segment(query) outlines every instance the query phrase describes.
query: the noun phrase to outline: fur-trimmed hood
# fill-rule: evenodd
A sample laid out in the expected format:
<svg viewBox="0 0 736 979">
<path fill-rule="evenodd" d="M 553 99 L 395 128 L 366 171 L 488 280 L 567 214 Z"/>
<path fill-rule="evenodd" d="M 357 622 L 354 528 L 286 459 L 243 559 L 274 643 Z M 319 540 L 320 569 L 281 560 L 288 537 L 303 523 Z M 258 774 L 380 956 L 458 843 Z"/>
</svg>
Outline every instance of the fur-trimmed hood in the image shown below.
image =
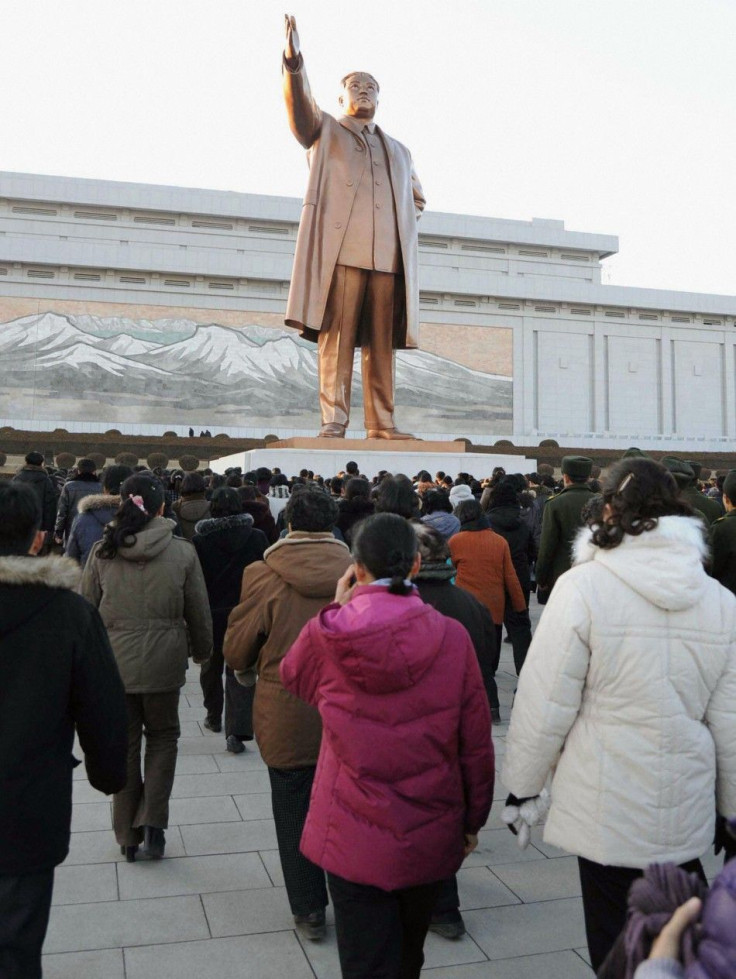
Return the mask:
<svg viewBox="0 0 736 979">
<path fill-rule="evenodd" d="M 92 494 L 83 498 L 78 505 L 78 512 L 83 513 L 103 509 L 112 509 L 116 511 L 121 506 L 121 499 L 120 495 L 103 494 Z"/>
<path fill-rule="evenodd" d="M 603 549 L 593 544 L 591 528 L 582 528 L 575 539 L 573 547 L 573 562 L 576 567 L 591 561 L 600 562 L 630 587 L 654 605 L 672 611 L 690 608 L 700 601 L 709 579 L 702 565 L 708 553 L 702 520 L 698 517 L 661 516 L 656 527 L 637 536 L 625 535 L 621 544 L 613 549 Z"/>
<path fill-rule="evenodd" d="M 220 517 L 210 517 L 198 521 L 195 527 L 195 533 L 201 537 L 205 537 L 215 533 L 219 533 L 252 528 L 254 521 L 253 517 L 247 513 L 241 513 Z"/>
<path fill-rule="evenodd" d="M 75 590 L 81 578 L 81 572 L 77 563 L 69 558 L 57 556 L 42 557 L 22 556 L 0 556 L 0 585 L 23 586 L 38 586 Z"/>
</svg>

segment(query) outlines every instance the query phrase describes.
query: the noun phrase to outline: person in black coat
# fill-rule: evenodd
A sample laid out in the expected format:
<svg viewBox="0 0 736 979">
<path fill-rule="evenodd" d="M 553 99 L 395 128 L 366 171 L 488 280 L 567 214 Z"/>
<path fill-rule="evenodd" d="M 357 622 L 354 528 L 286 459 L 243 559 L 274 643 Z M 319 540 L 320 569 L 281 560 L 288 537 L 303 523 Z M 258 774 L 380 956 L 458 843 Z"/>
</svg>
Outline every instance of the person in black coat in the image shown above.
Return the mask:
<svg viewBox="0 0 736 979">
<path fill-rule="evenodd" d="M 237 489 L 243 508 L 243 513 L 249 514 L 253 519 L 254 528 L 263 532 L 267 539 L 269 544 L 275 543 L 279 537 L 279 533 L 267 499 L 260 494 L 254 485 L 243 485 Z"/>
<path fill-rule="evenodd" d="M 523 520 L 518 499 L 519 489 L 514 476 L 505 476 L 494 489 L 488 501 L 489 507 L 485 514 L 492 530 L 504 538 L 508 543 L 512 561 L 525 598 L 526 608 L 523 612 L 515 612 L 509 601 L 505 604 L 504 624 L 512 644 L 515 668 L 518 676 L 523 666 L 532 638 L 528 607 L 531 588 L 531 570 L 536 559 L 537 549 L 533 535 L 528 523 Z"/>
<path fill-rule="evenodd" d="M 122 790 L 126 782 L 127 718 L 124 690 L 102 621 L 96 609 L 74 592 L 81 576 L 76 562 L 60 557 L 35 557 L 44 539 L 40 507 L 31 488 L 12 482 L 0 488 L 0 975 L 36 979 L 41 976 L 41 950 L 48 922 L 55 867 L 66 858 L 69 847 L 72 806 L 72 770 L 79 762 L 72 757 L 75 727 L 85 756 L 87 775 L 93 787 L 107 794 Z"/>
<path fill-rule="evenodd" d="M 39 452 L 34 450 L 25 455 L 25 465 L 14 477 L 14 481 L 26 484 L 32 489 L 38 500 L 41 511 L 41 530 L 45 531 L 47 536 L 41 553 L 46 553 L 49 548 L 55 525 L 59 495 L 56 487 L 44 468 L 44 456 Z"/>
<path fill-rule="evenodd" d="M 96 466 L 93 460 L 83 458 L 78 461 L 76 474 L 65 483 L 61 491 L 58 504 L 54 535 L 55 543 L 66 545 L 67 541 L 74 519 L 77 515 L 79 503 L 85 496 L 102 493 L 102 487 L 96 474 Z"/>
<path fill-rule="evenodd" d="M 253 739 L 252 713 L 254 688 L 240 685 L 229 667 L 225 668 L 225 691 L 223 695 L 222 673 L 225 666 L 222 649 L 229 614 L 239 602 L 243 571 L 249 564 L 262 559 L 268 545 L 265 535 L 254 528 L 252 515 L 242 513 L 242 504 L 238 491 L 231 487 L 220 487 L 214 491 L 210 506 L 210 517 L 197 522 L 192 540 L 198 555 L 206 582 L 213 623 L 213 653 L 208 663 L 203 666 L 200 677 L 207 714 L 203 726 L 214 732 L 221 732 L 223 705 L 225 710 L 226 749 L 236 754 L 245 751 L 244 742 Z"/>
<path fill-rule="evenodd" d="M 348 480 L 344 487 L 344 495 L 338 501 L 339 512 L 336 525 L 349 547 L 351 543 L 353 528 L 362 520 L 374 513 L 375 507 L 370 497 L 371 491 L 371 486 L 367 479 L 355 477 Z"/>
<path fill-rule="evenodd" d="M 412 579 L 422 599 L 441 613 L 459 622 L 466 628 L 476 652 L 490 706 L 497 695 L 495 690 L 496 630 L 489 610 L 472 594 L 452 582 L 457 571 L 449 561 L 450 553 L 447 541 L 437 529 L 424 523 L 418 522 L 413 524 L 417 534 L 421 564 L 418 574 Z M 456 875 L 444 881 L 431 918 L 430 930 L 447 939 L 459 939 L 465 932 L 465 926 L 459 909 L 460 905 Z"/>
</svg>

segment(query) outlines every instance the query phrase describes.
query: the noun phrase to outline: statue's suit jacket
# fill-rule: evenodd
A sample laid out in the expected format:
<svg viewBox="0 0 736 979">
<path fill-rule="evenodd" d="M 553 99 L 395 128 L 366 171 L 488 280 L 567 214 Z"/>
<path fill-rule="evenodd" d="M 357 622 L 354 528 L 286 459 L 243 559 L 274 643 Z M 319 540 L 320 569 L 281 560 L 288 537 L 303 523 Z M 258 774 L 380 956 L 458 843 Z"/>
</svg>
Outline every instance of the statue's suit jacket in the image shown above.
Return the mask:
<svg viewBox="0 0 736 979">
<path fill-rule="evenodd" d="M 333 273 L 365 162 L 365 145 L 350 128 L 319 108 L 311 94 L 301 54 L 298 67 L 293 71 L 283 62 L 284 95 L 291 128 L 299 143 L 307 149 L 310 175 L 301 216 L 285 322 L 299 329 L 303 336 L 315 341 L 322 325 Z M 386 148 L 398 227 L 406 293 L 405 315 L 394 329 L 394 347 L 412 348 L 417 346 L 419 321 L 418 242 L 416 222 L 425 205 L 425 200 L 407 148 L 376 127 Z"/>
</svg>

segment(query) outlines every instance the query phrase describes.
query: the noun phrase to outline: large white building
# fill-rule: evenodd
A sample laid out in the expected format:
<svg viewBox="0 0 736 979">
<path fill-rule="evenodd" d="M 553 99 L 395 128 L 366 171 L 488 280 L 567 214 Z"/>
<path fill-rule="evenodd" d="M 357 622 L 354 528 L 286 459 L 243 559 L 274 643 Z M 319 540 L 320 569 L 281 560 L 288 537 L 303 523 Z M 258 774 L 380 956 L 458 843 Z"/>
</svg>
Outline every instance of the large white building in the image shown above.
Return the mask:
<svg viewBox="0 0 736 979">
<path fill-rule="evenodd" d="M 312 434 L 318 422 L 315 348 L 281 331 L 301 204 L 297 199 L 0 172 L 0 353 L 4 378 L 0 396 L 0 427 L 81 431 L 117 429 L 125 433 L 186 432 L 189 427 L 246 436 Z M 723 451 L 736 434 L 736 297 L 602 285 L 600 264 L 619 247 L 615 236 L 568 231 L 562 221 L 536 219 L 526 222 L 427 212 L 420 222 L 421 351 L 396 357 L 397 416 L 400 424 L 426 437 L 467 437 L 480 444 L 508 438 L 518 445 L 535 446 L 543 439 L 602 448 L 634 444 L 655 449 Z M 362 435 L 360 410 L 355 411 L 349 434 Z"/>
</svg>

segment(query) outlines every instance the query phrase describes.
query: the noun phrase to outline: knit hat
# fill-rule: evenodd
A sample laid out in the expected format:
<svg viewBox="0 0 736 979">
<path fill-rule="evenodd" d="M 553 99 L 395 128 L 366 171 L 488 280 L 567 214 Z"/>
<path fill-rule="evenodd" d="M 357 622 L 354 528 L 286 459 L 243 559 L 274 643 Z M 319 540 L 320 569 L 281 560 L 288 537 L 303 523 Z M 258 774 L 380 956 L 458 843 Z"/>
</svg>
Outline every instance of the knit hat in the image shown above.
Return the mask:
<svg viewBox="0 0 736 979">
<path fill-rule="evenodd" d="M 454 509 L 461 501 L 474 499 L 473 493 L 467 484 L 459 484 L 451 488 L 449 496 Z"/>
<path fill-rule="evenodd" d="M 567 475 L 572 478 L 576 478 L 585 479 L 589 478 L 593 464 L 592 458 L 580 456 L 565 456 L 562 460 L 561 468 L 563 474 Z"/>
<path fill-rule="evenodd" d="M 674 477 L 679 488 L 682 489 L 691 484 L 695 478 L 692 468 L 685 462 L 674 456 L 667 456 L 661 459 L 661 465 L 665 467 Z"/>
<path fill-rule="evenodd" d="M 736 469 L 732 469 L 727 474 L 724 480 L 723 487 L 723 494 L 733 503 L 736 499 Z"/>
</svg>

